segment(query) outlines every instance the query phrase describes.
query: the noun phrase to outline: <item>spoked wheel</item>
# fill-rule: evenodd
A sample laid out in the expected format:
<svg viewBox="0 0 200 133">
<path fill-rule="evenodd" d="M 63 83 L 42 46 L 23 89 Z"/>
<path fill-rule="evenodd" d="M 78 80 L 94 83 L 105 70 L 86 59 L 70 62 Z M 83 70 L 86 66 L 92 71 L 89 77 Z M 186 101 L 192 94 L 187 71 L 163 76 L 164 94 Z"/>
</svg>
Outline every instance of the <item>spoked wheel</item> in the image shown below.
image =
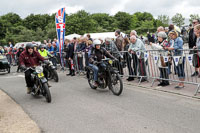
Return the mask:
<svg viewBox="0 0 200 133">
<path fill-rule="evenodd" d="M 47 83 L 44 83 L 43 86 L 44 91 L 44 95 L 46 99 L 46 100 L 49 104 L 51 101 L 51 94 L 48 86 Z"/>
<path fill-rule="evenodd" d="M 52 73 L 52 77 L 56 83 L 57 82 L 59 81 L 58 75 L 56 70 L 53 70 Z"/>
<path fill-rule="evenodd" d="M 10 67 L 7 68 L 8 73 L 10 73 Z"/>
<path fill-rule="evenodd" d="M 93 73 L 93 71 L 92 70 L 88 70 L 87 72 L 88 76 L 88 82 L 90 86 L 92 89 L 96 89 L 98 87 L 94 86 L 94 84 L 95 82 L 93 76 L 94 78 Z"/>
<path fill-rule="evenodd" d="M 123 83 L 121 78 L 118 73 L 114 73 L 112 74 L 111 75 L 111 84 L 110 82 L 109 88 L 112 92 L 113 94 L 118 96 L 122 93 L 123 89 Z"/>
</svg>

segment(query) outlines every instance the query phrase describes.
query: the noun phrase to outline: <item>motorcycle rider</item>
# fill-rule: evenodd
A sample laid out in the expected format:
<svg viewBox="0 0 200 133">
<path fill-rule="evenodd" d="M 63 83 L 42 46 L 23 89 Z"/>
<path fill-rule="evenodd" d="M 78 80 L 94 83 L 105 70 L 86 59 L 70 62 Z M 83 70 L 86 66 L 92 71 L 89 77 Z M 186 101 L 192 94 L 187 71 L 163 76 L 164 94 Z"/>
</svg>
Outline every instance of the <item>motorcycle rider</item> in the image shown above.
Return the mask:
<svg viewBox="0 0 200 133">
<path fill-rule="evenodd" d="M 39 50 L 38 51 L 42 57 L 47 58 L 48 58 L 48 56 L 52 57 L 53 56 L 49 53 L 50 52 L 45 49 L 46 46 L 43 44 L 42 43 L 39 47 Z"/>
<path fill-rule="evenodd" d="M 18 64 L 17 72 L 19 72 L 20 68 L 19 58 L 21 54 L 24 50 L 24 48 L 23 47 L 19 47 L 19 49 L 16 55 L 17 57 L 17 66 Z"/>
<path fill-rule="evenodd" d="M 98 40 L 94 40 L 93 44 L 94 48 L 91 50 L 91 54 L 89 56 L 89 65 L 92 69 L 94 72 L 94 82 L 95 80 L 94 86 L 96 86 L 97 88 L 98 84 L 98 75 L 99 67 L 103 67 L 102 68 L 106 67 L 105 64 L 101 63 L 102 64 L 97 65 L 97 62 L 99 62 L 106 57 L 109 58 L 116 60 L 117 60 L 116 58 L 109 53 L 106 49 L 101 47 L 101 41 L 97 39 Z"/>
<path fill-rule="evenodd" d="M 34 85 L 34 84 L 31 80 L 31 73 L 34 71 L 30 69 L 26 70 L 27 66 L 28 67 L 35 67 L 41 64 L 38 62 L 41 61 L 47 64 L 49 63 L 48 61 L 43 58 L 45 57 L 43 57 L 38 53 L 40 52 L 34 51 L 34 45 L 30 43 L 26 45 L 26 48 L 24 52 L 22 52 L 19 58 L 20 64 L 22 69 L 27 71 L 25 71 L 25 79 L 27 87 L 27 94 L 30 94 L 32 89 Z M 48 75 L 45 73 L 44 71 L 44 75 Z"/>
</svg>

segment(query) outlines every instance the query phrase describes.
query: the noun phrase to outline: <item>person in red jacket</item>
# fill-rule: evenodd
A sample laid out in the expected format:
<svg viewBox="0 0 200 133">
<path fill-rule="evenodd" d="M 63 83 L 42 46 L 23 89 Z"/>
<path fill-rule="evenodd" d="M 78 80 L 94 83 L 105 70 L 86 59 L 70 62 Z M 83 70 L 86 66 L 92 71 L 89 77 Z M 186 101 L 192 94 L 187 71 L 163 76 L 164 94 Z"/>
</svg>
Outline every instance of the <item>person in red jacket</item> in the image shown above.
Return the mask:
<svg viewBox="0 0 200 133">
<path fill-rule="evenodd" d="M 41 61 L 47 63 L 49 62 L 45 60 L 39 53 L 39 52 L 32 50 L 34 49 L 34 45 L 32 44 L 27 44 L 26 46 L 26 50 L 20 54 L 19 60 L 21 68 L 24 70 L 26 70 L 27 67 L 35 67 L 41 64 L 38 62 Z M 25 79 L 27 87 L 27 93 L 30 94 L 31 92 L 31 90 L 34 85 L 31 81 L 31 73 L 34 71 L 30 69 L 26 71 L 25 72 Z M 44 75 L 46 75 L 45 73 L 44 71 Z"/>
</svg>

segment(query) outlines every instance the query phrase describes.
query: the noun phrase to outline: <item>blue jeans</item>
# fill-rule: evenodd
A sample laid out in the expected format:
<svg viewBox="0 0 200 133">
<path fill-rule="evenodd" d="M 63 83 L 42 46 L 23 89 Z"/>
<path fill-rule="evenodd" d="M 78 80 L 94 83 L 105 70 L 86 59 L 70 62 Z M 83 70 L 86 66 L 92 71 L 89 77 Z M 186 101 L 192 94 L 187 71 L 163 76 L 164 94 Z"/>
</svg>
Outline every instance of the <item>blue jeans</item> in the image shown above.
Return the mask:
<svg viewBox="0 0 200 133">
<path fill-rule="evenodd" d="M 89 64 L 89 65 L 92 69 L 94 73 L 93 77 L 94 75 L 94 81 L 98 81 L 98 72 L 99 70 L 97 66 L 92 64 Z"/>
</svg>

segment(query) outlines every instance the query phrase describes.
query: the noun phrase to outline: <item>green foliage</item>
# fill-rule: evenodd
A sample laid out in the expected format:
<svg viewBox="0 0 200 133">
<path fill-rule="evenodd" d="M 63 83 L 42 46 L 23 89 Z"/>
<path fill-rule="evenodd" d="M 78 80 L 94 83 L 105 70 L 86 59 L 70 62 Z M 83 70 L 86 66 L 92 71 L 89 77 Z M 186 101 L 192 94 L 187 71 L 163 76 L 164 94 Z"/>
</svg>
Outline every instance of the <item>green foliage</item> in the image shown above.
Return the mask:
<svg viewBox="0 0 200 133">
<path fill-rule="evenodd" d="M 66 34 L 71 34 L 75 33 L 83 35 L 83 34 L 87 33 L 94 32 L 96 31 L 96 27 L 98 26 L 96 21 L 93 19 L 92 18 L 90 14 L 82 10 L 80 11 L 79 11 L 75 14 L 73 14 L 67 17 L 66 24 Z"/>
<path fill-rule="evenodd" d="M 164 26 L 166 21 L 165 17 L 161 17 L 162 19 L 155 20 L 151 14 L 146 12 L 138 12 L 131 14 L 124 12 L 119 12 L 112 16 L 108 14 L 104 13 L 100 13 L 90 14 L 83 10 L 82 10 L 70 15 L 66 14 L 66 35 L 76 33 L 82 35 L 86 33 L 105 32 L 112 32 L 118 29 L 125 33 L 129 34 L 132 29 L 136 30 L 139 34 L 143 34 L 148 31 L 155 32 L 158 26 Z M 57 37 L 55 21 L 55 13 L 51 15 L 45 14 L 31 14 L 25 18 L 21 20 L 20 16 L 14 13 L 8 13 L 0 17 L 0 45 L 6 45 L 10 40 L 14 44 L 18 42 L 31 41 L 39 41 L 43 42 L 43 40 L 51 39 L 52 40 Z"/>
<path fill-rule="evenodd" d="M 117 12 L 119 13 L 115 14 L 114 18 L 117 20 L 117 24 L 118 28 L 122 30 L 122 31 L 126 31 L 130 29 L 131 23 L 131 15 L 129 13 L 123 12 Z"/>
<path fill-rule="evenodd" d="M 172 20 L 173 24 L 174 24 L 180 27 L 185 24 L 184 23 L 185 18 L 181 15 L 183 14 L 177 13 L 176 14 L 176 15 L 172 17 Z"/>
<path fill-rule="evenodd" d="M 167 25 L 169 24 L 169 16 L 165 15 L 159 15 L 157 20 L 158 20 L 164 24 Z"/>
<path fill-rule="evenodd" d="M 190 17 L 189 21 L 190 21 L 191 24 L 192 22 L 192 21 L 196 19 L 200 19 L 200 18 L 199 14 L 191 14 Z"/>
</svg>

